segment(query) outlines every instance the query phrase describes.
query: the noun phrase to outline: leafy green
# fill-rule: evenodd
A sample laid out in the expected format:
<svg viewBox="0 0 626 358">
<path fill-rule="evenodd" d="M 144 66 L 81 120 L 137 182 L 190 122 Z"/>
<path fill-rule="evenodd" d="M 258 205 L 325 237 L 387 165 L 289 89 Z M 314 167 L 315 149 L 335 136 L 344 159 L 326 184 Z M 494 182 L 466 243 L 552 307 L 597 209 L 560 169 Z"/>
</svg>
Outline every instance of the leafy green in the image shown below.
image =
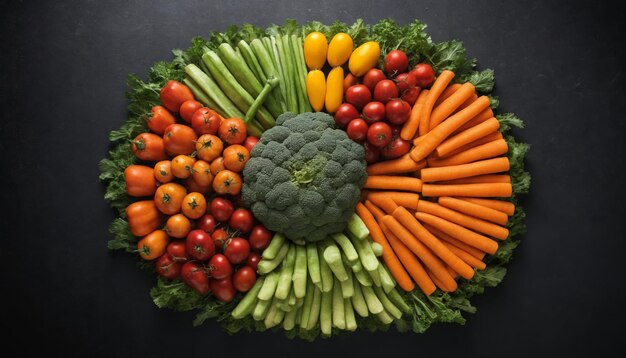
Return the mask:
<svg viewBox="0 0 626 358">
<path fill-rule="evenodd" d="M 160 308 L 169 308 L 178 311 L 187 311 L 204 308 L 207 305 L 208 297 L 200 295 L 179 279 L 171 281 L 158 277 L 157 284 L 150 290 L 150 294 L 156 306 Z"/>
<path fill-rule="evenodd" d="M 518 118 L 515 114 L 511 113 L 506 113 L 502 114 L 496 115 L 500 125 L 500 131 L 503 133 L 507 133 L 513 127 L 520 128 L 524 128 L 524 124 L 522 120 Z"/>
<path fill-rule="evenodd" d="M 487 69 L 483 71 L 474 71 L 470 73 L 463 76 L 456 76 L 456 82 L 460 83 L 471 82 L 475 87 L 476 91 L 480 94 L 490 93 L 493 89 L 495 82 L 495 75 L 493 69 Z"/>
<path fill-rule="evenodd" d="M 130 252 L 135 251 L 136 238 L 132 234 L 129 226 L 127 221 L 121 218 L 115 218 L 111 223 L 109 227 L 109 231 L 114 237 L 114 239 L 110 240 L 107 245 L 110 250 L 124 250 Z"/>
</svg>

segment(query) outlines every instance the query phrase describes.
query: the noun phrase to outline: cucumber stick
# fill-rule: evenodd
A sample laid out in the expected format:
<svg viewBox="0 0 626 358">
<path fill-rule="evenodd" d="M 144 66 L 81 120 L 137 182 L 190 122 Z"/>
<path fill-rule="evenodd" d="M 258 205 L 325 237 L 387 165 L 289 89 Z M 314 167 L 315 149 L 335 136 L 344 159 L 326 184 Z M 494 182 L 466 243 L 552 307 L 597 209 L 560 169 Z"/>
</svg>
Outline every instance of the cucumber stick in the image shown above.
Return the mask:
<svg viewBox="0 0 626 358">
<path fill-rule="evenodd" d="M 265 300 L 258 300 L 252 314 L 253 319 L 257 321 L 263 320 L 266 316 L 270 306 L 272 302 L 271 300 L 263 301 Z"/>
<path fill-rule="evenodd" d="M 257 58 L 249 44 L 246 41 L 242 40 L 237 44 L 237 48 L 244 59 L 248 65 L 260 82 L 266 82 L 267 78 L 263 71 L 258 59 Z"/>
<path fill-rule="evenodd" d="M 344 281 L 348 279 L 348 274 L 346 270 L 342 261 L 342 257 L 341 253 L 335 243 L 329 241 L 324 251 L 323 258 L 328 264 L 334 274 L 340 281 Z"/>
<path fill-rule="evenodd" d="M 321 304 L 323 292 L 320 289 L 314 286 L 313 291 L 313 298 L 306 329 L 310 330 L 314 328 L 317 324 L 319 320 L 320 316 Z"/>
<path fill-rule="evenodd" d="M 351 331 L 355 331 L 357 327 L 356 319 L 354 310 L 352 304 L 351 300 L 346 298 L 344 301 L 345 320 L 346 326 L 346 330 Z"/>
<path fill-rule="evenodd" d="M 262 252 L 262 257 L 265 259 L 274 259 L 278 253 L 285 242 L 286 240 L 285 236 L 279 233 L 275 233 L 273 237 L 270 242 L 269 246 Z"/>
<path fill-rule="evenodd" d="M 363 222 L 357 214 L 353 214 L 348 221 L 347 228 L 349 232 L 359 239 L 363 240 L 367 238 L 369 234 L 369 231 Z"/>
<path fill-rule="evenodd" d="M 262 274 L 266 274 L 272 271 L 281 264 L 287 253 L 290 246 L 293 246 L 289 244 L 284 244 L 280 249 L 276 257 L 272 259 L 268 259 L 262 258 L 258 265 L 257 269 L 258 273 Z"/>
<path fill-rule="evenodd" d="M 332 290 L 328 292 L 323 292 L 321 297 L 320 322 L 320 329 L 323 335 L 331 335 L 332 331 L 332 310 L 333 292 Z"/>
<path fill-rule="evenodd" d="M 350 263 L 358 261 L 359 257 L 354 247 L 350 241 L 348 237 L 341 233 L 338 233 L 331 236 L 336 243 L 341 247 L 343 253 Z"/>
<path fill-rule="evenodd" d="M 320 264 L 319 259 L 317 245 L 316 243 L 309 243 L 306 245 L 306 249 L 308 272 L 311 280 L 316 286 L 320 287 L 321 285 Z"/>
<path fill-rule="evenodd" d="M 232 317 L 236 319 L 242 319 L 253 311 L 255 307 L 257 300 L 257 296 L 262 286 L 264 281 L 264 277 L 260 277 L 253 286 L 246 294 L 243 298 L 231 313 Z"/>
<path fill-rule="evenodd" d="M 243 118 L 244 114 L 237 107 L 221 89 L 213 79 L 194 64 L 190 64 L 185 67 L 186 74 L 221 108 L 228 117 Z"/>
<path fill-rule="evenodd" d="M 266 277 L 261 288 L 257 295 L 260 300 L 267 301 L 271 300 L 274 296 L 278 282 L 279 276 L 279 272 L 270 272 Z"/>
<path fill-rule="evenodd" d="M 323 257 L 323 253 L 326 245 L 320 244 L 318 246 L 318 251 L 320 259 L 319 260 L 320 265 L 321 283 L 321 290 L 324 292 L 331 292 L 334 282 L 333 273 L 331 269 L 326 261 Z"/>
<path fill-rule="evenodd" d="M 186 77 L 182 82 L 189 87 L 193 94 L 196 100 L 198 100 L 202 105 L 210 108 L 218 112 L 221 116 L 225 116 L 225 111 L 205 93 L 190 77 Z"/>
<path fill-rule="evenodd" d="M 381 287 L 374 287 L 374 291 L 382 304 L 386 312 L 397 319 L 401 319 L 402 313 L 389 299 Z"/>
<path fill-rule="evenodd" d="M 282 300 L 286 299 L 288 296 L 291 288 L 293 272 L 295 263 L 296 252 L 295 245 L 290 245 L 290 246 L 282 266 L 276 289 L 275 296 L 277 299 Z"/>
<path fill-rule="evenodd" d="M 295 265 L 293 275 L 293 291 L 296 298 L 304 298 L 307 290 L 307 254 L 305 246 L 296 246 L 296 252 Z"/>
<path fill-rule="evenodd" d="M 361 285 L 355 285 L 354 290 L 354 294 L 351 298 L 352 306 L 358 315 L 362 317 L 366 317 L 370 314 L 364 297 L 362 291 Z"/>
<path fill-rule="evenodd" d="M 299 323 L 300 327 L 304 329 L 308 326 L 309 318 L 311 311 L 313 303 L 314 295 L 313 291 L 315 287 L 311 280 L 307 280 L 307 295 L 305 295 L 303 305 L 300 311 L 300 319 Z"/>
<path fill-rule="evenodd" d="M 339 281 L 335 277 L 335 282 L 333 287 L 332 296 L 332 324 L 333 326 L 343 330 L 346 328 L 345 320 L 344 301 L 341 288 Z"/>
</svg>

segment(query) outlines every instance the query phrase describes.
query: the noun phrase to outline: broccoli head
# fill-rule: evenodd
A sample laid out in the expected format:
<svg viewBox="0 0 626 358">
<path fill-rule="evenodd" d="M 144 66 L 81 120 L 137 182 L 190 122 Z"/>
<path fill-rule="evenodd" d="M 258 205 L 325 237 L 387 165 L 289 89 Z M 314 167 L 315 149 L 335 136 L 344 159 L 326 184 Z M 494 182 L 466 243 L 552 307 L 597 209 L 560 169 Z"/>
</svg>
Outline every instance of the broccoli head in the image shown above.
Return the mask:
<svg viewBox="0 0 626 358">
<path fill-rule="evenodd" d="M 367 178 L 363 147 L 348 138 L 345 132 L 336 128 L 333 118 L 327 114 L 319 112 L 298 114 L 286 113 L 278 117 L 275 127 L 265 131 L 251 152 L 251 157 L 244 168 L 243 179 L 242 197 L 245 203 L 259 220 L 270 230 L 282 233 L 291 240 L 312 242 L 321 240 L 330 234 L 341 232 L 345 227 L 360 197 L 360 191 Z"/>
</svg>

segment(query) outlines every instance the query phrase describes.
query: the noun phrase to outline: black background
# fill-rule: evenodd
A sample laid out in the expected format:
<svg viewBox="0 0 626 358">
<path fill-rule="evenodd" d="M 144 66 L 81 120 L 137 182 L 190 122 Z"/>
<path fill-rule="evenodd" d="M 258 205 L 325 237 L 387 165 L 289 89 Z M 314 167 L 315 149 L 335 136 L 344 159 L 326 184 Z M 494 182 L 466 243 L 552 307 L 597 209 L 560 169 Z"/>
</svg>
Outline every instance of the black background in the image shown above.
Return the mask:
<svg viewBox="0 0 626 358">
<path fill-rule="evenodd" d="M 624 39 L 618 36 L 623 12 L 616 3 L 545 1 L 403 1 L 261 1 L 248 3 L 205 1 L 180 2 L 172 1 L 2 2 L 0 25 L 2 29 L 0 151 L 3 155 L 0 175 L 2 294 L 1 321 L 10 331 L 2 340 L 25 352 L 40 350 L 87 356 L 171 356 L 175 354 L 208 355 L 308 354 L 393 355 L 522 356 L 532 353 L 578 354 L 610 352 L 622 340 L 625 298 L 624 271 L 625 162 L 625 125 Z M 226 335 L 214 321 L 196 329 L 191 326 L 192 315 L 156 309 L 147 292 L 155 280 L 139 271 L 130 255 L 110 253 L 106 250 L 107 227 L 114 214 L 103 200 L 97 164 L 108 151 L 107 133 L 125 121 L 125 78 L 128 73 L 146 74 L 153 61 L 170 59 L 170 48 L 187 48 L 190 38 L 237 23 L 249 22 L 262 26 L 287 19 L 353 22 L 359 16 L 369 23 L 391 16 L 402 24 L 418 18 L 428 24 L 428 32 L 436 42 L 456 38 L 463 40 L 471 56 L 478 58 L 480 67 L 495 69 L 502 111 L 513 111 L 526 121 L 527 128 L 515 131 L 518 138 L 533 145 L 526 164 L 534 179 L 526 200 L 528 230 L 510 265 L 505 282 L 472 301 L 480 308 L 464 325 L 437 325 L 424 335 L 362 332 L 312 343 L 286 339 L 282 333 Z"/>
</svg>

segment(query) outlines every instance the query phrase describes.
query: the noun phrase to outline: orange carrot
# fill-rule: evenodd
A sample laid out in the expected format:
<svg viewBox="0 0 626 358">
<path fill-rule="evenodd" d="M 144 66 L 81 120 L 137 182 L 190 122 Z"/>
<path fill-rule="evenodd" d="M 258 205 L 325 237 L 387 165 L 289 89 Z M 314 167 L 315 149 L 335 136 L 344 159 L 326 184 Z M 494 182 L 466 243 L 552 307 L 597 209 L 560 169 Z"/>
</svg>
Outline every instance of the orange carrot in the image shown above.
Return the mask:
<svg viewBox="0 0 626 358">
<path fill-rule="evenodd" d="M 411 157 L 416 161 L 420 161 L 430 154 L 434 149 L 451 135 L 451 133 L 457 129 L 490 105 L 489 99 L 485 96 L 481 96 L 469 106 L 453 115 L 425 135 L 418 145 L 413 148 L 410 153 Z"/>
<path fill-rule="evenodd" d="M 384 211 L 385 213 L 390 214 L 399 206 L 389 197 L 387 196 L 375 196 L 373 197 L 368 197 L 369 200 L 375 205 Z"/>
<path fill-rule="evenodd" d="M 447 99 L 458 90 L 461 86 L 461 84 L 456 83 L 452 84 L 451 84 L 444 90 L 435 103 L 434 108 L 437 108 L 441 103 Z"/>
<path fill-rule="evenodd" d="M 367 194 L 367 198 L 379 198 L 388 197 L 392 199 L 397 205 L 411 209 L 416 210 L 419 199 L 419 195 L 415 193 L 411 193 L 391 191 L 372 191 Z"/>
<path fill-rule="evenodd" d="M 460 275 L 454 271 L 451 267 L 447 266 L 446 267 L 446 268 L 450 274 L 451 274 L 453 278 L 457 279 Z"/>
<path fill-rule="evenodd" d="M 367 174 L 370 175 L 401 174 L 413 172 L 421 169 L 426 167 L 426 161 L 415 162 L 408 154 L 406 154 L 396 159 L 384 161 L 369 165 L 367 168 Z"/>
<path fill-rule="evenodd" d="M 469 202 L 487 207 L 498 211 L 503 212 L 509 216 L 513 215 L 515 211 L 515 205 L 511 202 L 492 199 L 486 199 L 466 197 L 461 197 L 457 199 L 460 199 Z"/>
<path fill-rule="evenodd" d="M 377 222 L 381 222 L 383 217 L 386 215 L 383 211 L 369 200 L 366 200 L 364 204 L 365 206 L 371 213 L 375 218 Z"/>
<path fill-rule="evenodd" d="M 487 107 L 489 108 L 486 108 L 471 119 L 466 123 L 457 129 L 451 135 L 455 135 L 459 133 L 483 122 L 495 116 L 491 108 Z"/>
<path fill-rule="evenodd" d="M 363 221 L 370 232 L 372 239 L 383 247 L 383 260 L 398 283 L 399 286 L 406 291 L 411 291 L 414 287 L 413 283 L 395 254 L 380 227 L 370 212 L 362 203 L 358 203 L 356 209 L 356 213 Z"/>
<path fill-rule="evenodd" d="M 447 154 L 442 157 L 446 158 L 459 153 L 475 147 L 484 144 L 500 139 L 503 139 L 502 132 L 496 131 L 465 145 L 462 146 Z M 435 155 L 436 158 L 442 158 L 439 157 Z M 436 154 L 436 152 L 433 153 Z"/>
<path fill-rule="evenodd" d="M 447 185 L 423 184 L 422 189 L 422 195 L 427 197 L 434 196 L 458 196 L 481 197 L 512 197 L 512 187 L 510 183 L 481 183 L 479 184 L 465 184 Z"/>
<path fill-rule="evenodd" d="M 499 121 L 493 117 L 486 121 L 468 129 L 448 139 L 438 146 L 435 151 L 438 157 L 442 157 L 448 154 L 458 148 L 474 141 L 498 130 L 499 126 Z"/>
<path fill-rule="evenodd" d="M 497 250 L 499 244 L 485 236 L 481 235 L 454 223 L 430 214 L 422 212 L 417 212 L 415 215 L 417 219 L 436 228 L 445 233 L 467 244 L 490 254 L 494 254 Z"/>
<path fill-rule="evenodd" d="M 410 140 L 414 138 L 416 133 L 418 132 L 418 128 L 420 123 L 420 117 L 424 103 L 428 94 L 429 90 L 422 90 L 419 95 L 412 109 L 409 119 L 405 123 L 402 128 L 400 133 L 400 137 L 405 140 Z"/>
<path fill-rule="evenodd" d="M 457 108 L 454 112 L 455 113 L 461 110 L 466 108 L 478 98 L 478 97 L 474 92 L 470 97 Z"/>
<path fill-rule="evenodd" d="M 456 239 L 445 233 L 444 233 L 437 229 L 427 224 L 424 224 L 424 227 L 428 230 L 434 235 L 441 240 L 453 245 L 463 250 L 480 260 L 484 258 L 485 254 L 486 253 L 476 248 Z"/>
<path fill-rule="evenodd" d="M 497 158 L 479 161 L 472 163 L 450 166 L 421 169 L 421 179 L 425 182 L 442 181 L 475 176 L 479 175 L 496 173 L 506 171 L 508 171 L 510 166 L 508 158 L 504 157 Z"/>
<path fill-rule="evenodd" d="M 470 177 L 456 179 L 443 181 L 440 181 L 436 184 L 463 184 L 486 183 L 511 183 L 510 175 L 504 174 L 485 174 L 487 175 L 482 175 Z"/>
<path fill-rule="evenodd" d="M 434 284 L 415 255 L 389 230 L 385 224 L 381 222 L 381 228 L 398 258 L 408 273 L 413 279 L 414 281 L 427 296 L 433 293 L 436 288 Z M 394 274 L 394 279 L 395 277 L 397 282 L 398 280 Z"/>
<path fill-rule="evenodd" d="M 508 145 L 504 139 L 500 139 L 474 147 L 462 152 L 443 158 L 428 159 L 428 165 L 431 167 L 437 167 L 457 165 L 465 164 L 477 161 L 492 158 L 504 154 L 508 152 Z"/>
<path fill-rule="evenodd" d="M 415 192 L 420 192 L 422 187 L 422 182 L 420 179 L 416 178 L 401 176 L 369 176 L 366 181 L 364 188 L 375 189 L 398 190 L 410 191 Z"/>
<path fill-rule="evenodd" d="M 429 130 L 431 130 L 447 118 L 460 106 L 474 95 L 475 88 L 473 84 L 466 82 L 457 91 L 433 110 L 431 116 L 429 123 Z"/>
<path fill-rule="evenodd" d="M 412 215 L 403 207 L 399 207 L 394 210 L 392 215 L 397 220 L 415 237 L 419 240 L 444 262 L 451 267 L 464 278 L 469 279 L 474 276 L 474 271 L 458 257 L 445 247 L 439 239 L 434 236 L 419 223 L 416 218 Z"/>
<path fill-rule="evenodd" d="M 457 285 L 453 286 L 449 286 L 445 284 L 440 280 L 437 277 L 431 270 L 427 269 L 427 272 L 429 276 L 438 288 L 440 289 L 444 292 L 451 292 L 455 291 L 458 286 Z M 452 277 L 459 276 L 453 271 L 448 269 L 448 267 L 444 267 Z"/>
<path fill-rule="evenodd" d="M 437 199 L 439 204 L 447 208 L 451 209 L 479 218 L 504 226 L 508 220 L 508 216 L 504 213 L 500 211 L 492 209 L 488 207 L 476 204 L 466 201 L 451 197 L 441 197 Z"/>
<path fill-rule="evenodd" d="M 421 111 L 419 127 L 419 134 L 424 135 L 429 132 L 430 126 L 429 122 L 430 122 L 431 113 L 433 109 L 435 103 L 439 97 L 454 77 L 454 72 L 447 70 L 442 71 L 432 85 L 423 106 L 423 108 Z"/>
<path fill-rule="evenodd" d="M 486 264 L 482 261 L 475 258 L 475 257 L 455 246 L 446 242 L 443 242 L 443 245 L 447 247 L 448 249 L 462 260 L 468 265 L 472 267 L 480 270 L 484 270 L 486 268 Z"/>
<path fill-rule="evenodd" d="M 447 271 L 442 263 L 435 255 L 396 220 L 393 216 L 387 215 L 383 218 L 384 225 L 418 257 L 425 266 L 431 270 L 436 276 L 440 280 L 450 287 L 456 287 L 456 283 L 452 277 Z"/>
</svg>

